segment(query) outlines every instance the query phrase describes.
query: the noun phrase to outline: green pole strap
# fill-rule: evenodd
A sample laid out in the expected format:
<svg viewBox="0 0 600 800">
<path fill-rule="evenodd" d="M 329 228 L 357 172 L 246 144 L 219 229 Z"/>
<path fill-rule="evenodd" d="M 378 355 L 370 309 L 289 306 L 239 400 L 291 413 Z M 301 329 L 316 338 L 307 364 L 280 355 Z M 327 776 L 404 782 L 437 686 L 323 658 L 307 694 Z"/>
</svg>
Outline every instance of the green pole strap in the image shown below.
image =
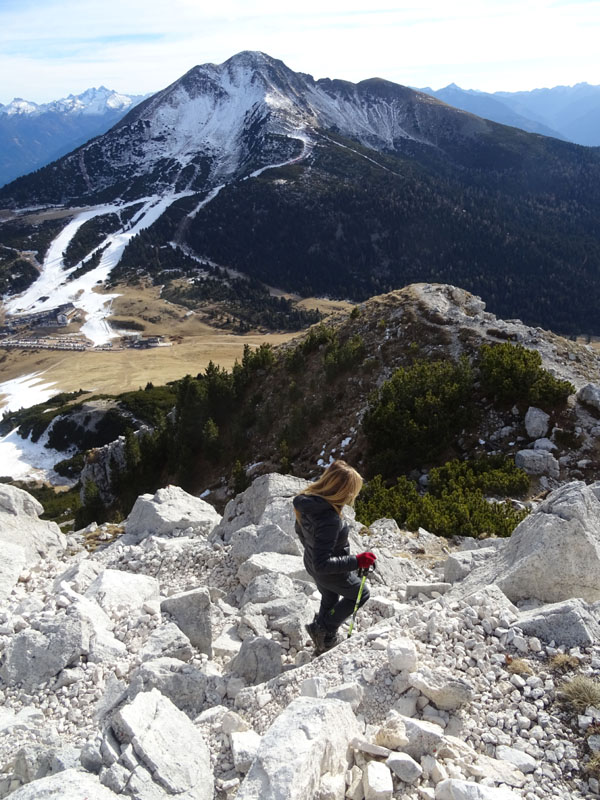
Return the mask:
<svg viewBox="0 0 600 800">
<path fill-rule="evenodd" d="M 359 590 L 350 625 L 347 638 L 351 637 L 356 617 L 358 611 L 361 598 L 368 571 L 369 570 L 359 570 L 359 574 L 363 573 L 362 574 L 362 578 Z"/>
</svg>

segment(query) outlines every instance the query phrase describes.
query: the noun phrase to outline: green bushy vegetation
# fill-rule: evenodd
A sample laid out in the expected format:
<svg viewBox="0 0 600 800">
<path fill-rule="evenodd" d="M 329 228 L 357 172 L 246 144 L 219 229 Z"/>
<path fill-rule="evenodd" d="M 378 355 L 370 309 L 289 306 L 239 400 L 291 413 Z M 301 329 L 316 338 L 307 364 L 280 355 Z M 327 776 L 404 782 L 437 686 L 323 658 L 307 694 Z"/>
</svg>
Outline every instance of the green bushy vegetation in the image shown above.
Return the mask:
<svg viewBox="0 0 600 800">
<path fill-rule="evenodd" d="M 405 476 L 399 477 L 393 485 L 386 485 L 381 476 L 377 475 L 365 485 L 356 502 L 357 518 L 366 526 L 383 517 L 395 519 L 399 526 L 414 530 L 423 527 L 435 534 L 448 537 L 453 535 L 470 536 L 491 535 L 507 537 L 527 513 L 500 502 L 488 502 L 485 495 L 523 494 L 528 488 L 529 480 L 526 474 L 515 466 L 513 460 L 497 457 L 462 462 L 453 461 L 431 471 L 428 492 L 422 495 L 418 491 L 416 484 Z"/>
<path fill-rule="evenodd" d="M 474 410 L 471 402 L 473 390 L 473 372 L 466 357 L 456 364 L 446 361 L 418 362 L 408 367 L 398 369 L 373 397 L 363 420 L 363 428 L 368 440 L 371 472 L 379 472 L 389 477 L 402 472 L 406 467 L 431 461 L 444 452 L 465 427 L 473 421 Z"/>
<path fill-rule="evenodd" d="M 492 346 L 485 344 L 480 347 L 479 368 L 482 390 L 502 404 L 525 403 L 549 410 L 564 403 L 575 390 L 570 382 L 558 379 L 542 368 L 540 353 L 528 349 L 519 344 L 502 343 Z"/>
</svg>

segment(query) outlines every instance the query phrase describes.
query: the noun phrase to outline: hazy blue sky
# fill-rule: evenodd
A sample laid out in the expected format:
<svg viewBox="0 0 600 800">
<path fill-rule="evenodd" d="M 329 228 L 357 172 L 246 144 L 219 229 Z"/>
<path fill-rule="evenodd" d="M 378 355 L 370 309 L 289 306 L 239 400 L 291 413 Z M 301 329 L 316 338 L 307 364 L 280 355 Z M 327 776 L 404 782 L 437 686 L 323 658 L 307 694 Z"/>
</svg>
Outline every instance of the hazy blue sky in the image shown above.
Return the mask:
<svg viewBox="0 0 600 800">
<path fill-rule="evenodd" d="M 221 62 L 240 50 L 262 50 L 286 62 L 293 69 L 321 77 L 342 78 L 354 81 L 376 76 L 412 86 L 440 88 L 451 82 L 485 91 L 526 89 L 585 81 L 600 85 L 600 0 L 464 0 L 403 3 L 374 0 L 372 9 L 362 0 L 304 0 L 292 3 L 279 0 L 51 0 L 0 0 L 0 102 L 8 103 L 15 95 L 41 103 L 102 84 L 126 93 L 145 93 L 162 89 L 196 64 Z"/>
</svg>

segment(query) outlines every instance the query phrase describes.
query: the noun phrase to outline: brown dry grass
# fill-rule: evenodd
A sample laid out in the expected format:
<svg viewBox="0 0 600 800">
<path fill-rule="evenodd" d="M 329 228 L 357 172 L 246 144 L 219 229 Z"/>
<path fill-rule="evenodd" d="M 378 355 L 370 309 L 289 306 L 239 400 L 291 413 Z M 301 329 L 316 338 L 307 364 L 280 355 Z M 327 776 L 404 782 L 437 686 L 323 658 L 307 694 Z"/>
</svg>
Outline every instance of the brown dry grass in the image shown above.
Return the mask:
<svg viewBox="0 0 600 800">
<path fill-rule="evenodd" d="M 230 369 L 236 360 L 240 361 L 245 343 L 254 348 L 266 341 L 275 346 L 291 340 L 297 333 L 255 333 L 240 335 L 211 327 L 197 314 L 188 314 L 186 309 L 162 300 L 159 295 L 159 288 L 151 286 L 132 287 L 119 286 L 111 292 L 120 292 L 121 296 L 113 302 L 112 317 L 122 320 L 134 320 L 144 324 L 144 335 L 161 335 L 173 342 L 173 346 L 140 350 L 66 352 L 62 351 L 0 350 L 0 383 L 33 372 L 43 372 L 45 381 L 57 383 L 57 391 L 73 391 L 83 388 L 91 392 L 113 394 L 144 387 L 149 381 L 157 385 L 180 378 L 187 374 L 195 375 L 204 370 L 211 360 L 224 368 Z M 337 302 L 310 299 L 302 303 L 313 303 L 326 313 L 333 313 L 350 305 Z M 60 333 L 72 333 L 77 326 L 69 326 L 68 330 L 63 328 Z"/>
</svg>

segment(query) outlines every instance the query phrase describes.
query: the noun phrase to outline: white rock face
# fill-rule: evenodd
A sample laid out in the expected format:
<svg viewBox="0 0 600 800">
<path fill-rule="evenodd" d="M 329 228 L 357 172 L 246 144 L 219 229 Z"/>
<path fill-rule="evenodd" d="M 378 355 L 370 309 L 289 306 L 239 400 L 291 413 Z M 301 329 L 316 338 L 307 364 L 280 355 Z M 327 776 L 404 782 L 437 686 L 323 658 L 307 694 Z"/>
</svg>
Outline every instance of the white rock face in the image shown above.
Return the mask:
<svg viewBox="0 0 600 800">
<path fill-rule="evenodd" d="M 523 470 L 530 475 L 546 475 L 554 478 L 558 478 L 560 474 L 560 466 L 558 461 L 551 453 L 544 450 L 527 449 L 516 452 L 515 461 L 515 465 Z"/>
<path fill-rule="evenodd" d="M 244 774 L 247 773 L 256 756 L 262 738 L 254 731 L 249 730 L 247 731 L 233 731 L 230 735 L 231 750 L 235 769 L 239 772 Z"/>
<path fill-rule="evenodd" d="M 207 536 L 221 522 L 221 517 L 211 505 L 203 500 L 193 496 L 176 486 L 168 486 L 157 491 L 154 495 L 146 494 L 139 497 L 127 519 L 125 529 L 128 536 L 138 539 L 151 535 L 171 535 L 175 529 L 184 530 L 191 527 L 196 535 Z"/>
<path fill-rule="evenodd" d="M 66 539 L 56 524 L 38 519 L 39 514 L 43 513 L 43 508 L 39 502 L 25 491 L 6 484 L 0 484 L 0 543 L 3 553 L 2 566 L 0 566 L 0 600 L 8 597 L 24 567 L 33 565 L 44 559 L 60 555 L 66 549 Z"/>
<path fill-rule="evenodd" d="M 249 488 L 228 503 L 225 509 L 222 521 L 213 534 L 228 542 L 235 531 L 249 525 L 263 526 L 273 522 L 290 536 L 294 536 L 295 517 L 291 499 L 308 486 L 309 482 L 289 475 L 269 474 L 258 477 Z"/>
<path fill-rule="evenodd" d="M 189 661 L 193 655 L 193 650 L 190 640 L 176 624 L 172 623 L 167 623 L 162 625 L 151 634 L 146 643 L 142 651 L 141 656 L 144 661 L 162 657 L 167 657 L 179 659 L 183 661 Z"/>
<path fill-rule="evenodd" d="M 386 764 L 399 779 L 406 783 L 411 784 L 415 783 L 423 773 L 423 767 L 413 759 L 407 753 L 392 753 L 386 760 Z"/>
<path fill-rule="evenodd" d="M 496 758 L 507 762 L 515 767 L 525 774 L 533 772 L 538 766 L 537 760 L 521 750 L 503 745 L 499 745 L 496 749 Z"/>
<path fill-rule="evenodd" d="M 405 637 L 401 637 L 389 642 L 387 649 L 387 653 L 390 666 L 393 671 L 398 672 L 406 671 L 411 672 L 417 667 L 417 654 L 416 647 L 413 641 Z"/>
<path fill-rule="evenodd" d="M 129 697 L 133 699 L 138 693 L 149 692 L 155 689 L 170 700 L 179 709 L 193 713 L 198 713 L 204 706 L 206 689 L 208 681 L 207 675 L 200 669 L 192 665 L 188 665 L 178 659 L 164 657 L 145 662 L 131 675 L 129 687 Z"/>
<path fill-rule="evenodd" d="M 457 779 L 449 779 L 440 782 L 436 787 L 435 792 L 435 800 L 520 800 L 520 796 L 509 789 L 492 787 Z"/>
<path fill-rule="evenodd" d="M 600 411 L 600 386 L 591 383 L 584 386 L 578 391 L 577 396 L 578 401 L 593 408 L 598 411 Z"/>
<path fill-rule="evenodd" d="M 422 666 L 421 670 L 409 674 L 408 678 L 410 685 L 417 689 L 434 703 L 441 710 L 454 710 L 469 702 L 472 698 L 473 692 L 471 685 L 462 679 L 458 679 L 447 670 L 443 668 L 433 670 Z"/>
<path fill-rule="evenodd" d="M 549 603 L 557 602 L 574 597 L 580 597 L 589 602 L 600 601 L 600 501 L 596 494 L 600 489 L 600 484 L 588 486 L 581 482 L 572 482 L 557 489 L 528 517 L 518 525 L 501 554 L 497 579 L 494 581 L 513 602 L 530 597 Z"/>
<path fill-rule="evenodd" d="M 436 753 L 444 740 L 442 729 L 437 725 L 426 721 L 403 717 L 406 734 L 409 740 L 408 744 L 403 746 L 403 751 L 407 753 L 416 760 L 420 760 L 423 755 Z"/>
<path fill-rule="evenodd" d="M 490 547 L 478 548 L 480 549 L 461 551 L 457 552 L 450 555 L 444 565 L 444 578 L 447 582 L 452 583 L 462 580 L 475 568 L 481 565 L 489 559 L 494 557 L 497 552 L 495 548 Z"/>
<path fill-rule="evenodd" d="M 274 574 L 281 574 L 290 578 L 295 578 L 308 581 L 310 578 L 304 567 L 303 559 L 299 556 L 276 554 L 278 553 L 259 553 L 252 556 L 240 566 L 237 574 L 238 578 L 243 585 L 247 587 L 251 581 L 260 575 L 269 573 Z"/>
<path fill-rule="evenodd" d="M 522 612 L 515 624 L 522 630 L 525 635 L 537 637 L 545 641 L 555 641 L 557 645 L 569 648 L 590 645 L 600 640 L 600 625 L 591 611 L 590 607 L 579 599 L 575 598 L 563 602 L 545 605 L 539 608 L 528 611 Z"/>
<path fill-rule="evenodd" d="M 530 407 L 526 413 L 525 418 L 525 425 L 527 433 L 530 439 L 539 439 L 546 436 L 550 419 L 549 415 L 539 408 L 534 407 Z"/>
<path fill-rule="evenodd" d="M 70 798 L 85 798 L 85 800 L 114 800 L 119 796 L 101 784 L 95 775 L 76 769 L 69 769 L 33 782 L 18 789 L 10 795 L 13 800 L 66 800 Z"/>
<path fill-rule="evenodd" d="M 244 640 L 239 652 L 231 662 L 229 668 L 233 673 L 251 684 L 262 683 L 280 674 L 282 669 L 282 650 L 280 645 L 272 639 L 264 637 L 252 637 Z"/>
<path fill-rule="evenodd" d="M 234 532 L 231 537 L 231 557 L 236 564 L 241 564 L 254 554 L 268 552 L 292 555 L 297 556 L 301 555 L 301 546 L 297 536 L 286 533 L 277 525 L 272 523 L 258 527 L 254 525 L 246 526 Z"/>
<path fill-rule="evenodd" d="M 0 601 L 5 600 L 10 594 L 20 575 L 27 563 L 27 558 L 25 549 L 19 545 L 14 544 L 10 542 L 2 541 L 2 558 L 0 561 Z"/>
<path fill-rule="evenodd" d="M 384 723 L 377 732 L 375 738 L 375 743 L 380 746 L 385 747 L 391 750 L 400 750 L 410 743 L 407 734 L 404 719 L 396 710 L 391 710 L 388 714 Z"/>
<path fill-rule="evenodd" d="M 110 613 L 118 609 L 125 609 L 132 613 L 140 613 L 144 604 L 151 602 L 158 604 L 160 596 L 159 585 L 158 581 L 153 577 L 111 569 L 106 569 L 93 581 L 85 593 L 85 597 L 95 600 L 104 610 Z"/>
<path fill-rule="evenodd" d="M 161 789 L 169 795 L 177 795 L 190 800 L 212 800 L 214 793 L 214 780 L 210 763 L 209 749 L 203 737 L 186 715 L 178 709 L 155 688 L 152 692 L 138 694 L 134 701 L 115 712 L 112 725 L 114 732 L 121 743 L 132 743 L 137 758 L 142 766 L 150 775 L 156 791 Z"/>
<path fill-rule="evenodd" d="M 161 610 L 167 612 L 173 616 L 177 624 L 193 645 L 206 654 L 212 655 L 212 627 L 210 614 L 211 604 L 209 591 L 204 586 L 170 597 L 161 603 Z"/>
<path fill-rule="evenodd" d="M 4 653 L 4 659 L 0 672 L 0 677 L 8 684 L 23 683 L 24 687 L 31 689 L 55 676 L 65 667 L 78 663 L 81 656 L 89 652 L 89 629 L 80 621 L 63 616 L 59 620 L 41 625 L 39 630 L 30 629 L 24 630 L 11 639 Z"/>
<path fill-rule="evenodd" d="M 376 761 L 369 761 L 363 773 L 363 785 L 365 800 L 391 800 L 393 792 L 393 783 L 390 770 L 386 765 Z"/>
<path fill-rule="evenodd" d="M 237 800 L 254 800 L 261 798 L 272 800 L 313 800 L 317 795 L 321 778 L 325 773 L 338 774 L 347 770 L 347 750 L 350 739 L 359 734 L 359 725 L 349 705 L 340 701 L 300 697 L 291 702 L 264 735 L 253 763 L 237 794 Z"/>
</svg>

